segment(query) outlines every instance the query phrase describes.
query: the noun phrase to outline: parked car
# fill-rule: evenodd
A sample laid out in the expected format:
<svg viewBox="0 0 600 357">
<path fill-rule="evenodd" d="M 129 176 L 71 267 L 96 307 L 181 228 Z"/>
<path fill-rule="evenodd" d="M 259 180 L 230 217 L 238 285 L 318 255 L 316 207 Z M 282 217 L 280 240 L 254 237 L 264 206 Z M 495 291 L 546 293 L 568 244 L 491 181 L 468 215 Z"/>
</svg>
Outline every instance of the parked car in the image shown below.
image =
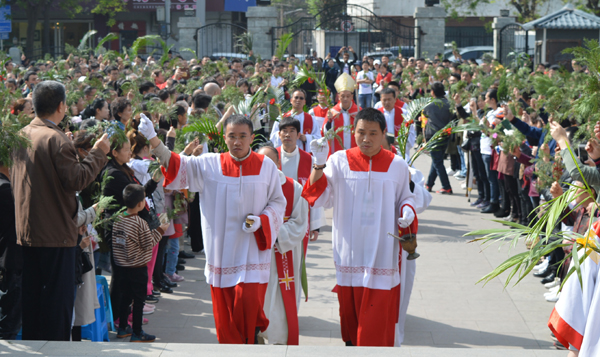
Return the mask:
<svg viewBox="0 0 600 357">
<path fill-rule="evenodd" d="M 388 56 L 390 60 L 391 63 L 395 57 L 393 53 L 390 51 L 385 50 L 387 51 L 377 51 L 367 52 L 362 56 L 366 56 L 371 57 L 375 60 L 379 60 L 381 61 L 382 56 Z M 361 57 L 357 59 L 361 60 Z"/>
<path fill-rule="evenodd" d="M 468 47 L 465 47 L 461 49 L 459 53 L 463 60 L 475 59 L 479 65 L 481 64 L 483 55 L 487 53 L 493 53 L 493 46 L 472 46 Z M 455 61 L 457 60 L 453 54 L 447 58 L 451 61 Z"/>
<path fill-rule="evenodd" d="M 401 53 L 403 57 L 407 58 L 412 57 L 414 57 L 414 50 L 415 52 L 414 46 L 393 46 L 385 49 L 383 50 L 389 51 L 393 53 L 394 57 L 398 57 L 399 53 Z"/>
<path fill-rule="evenodd" d="M 214 53 L 210 56 L 211 60 L 218 60 L 222 58 L 227 58 L 225 59 L 230 60 L 234 58 L 238 58 L 244 60 L 248 58 L 247 54 L 236 53 L 216 52 L 218 53 Z"/>
</svg>

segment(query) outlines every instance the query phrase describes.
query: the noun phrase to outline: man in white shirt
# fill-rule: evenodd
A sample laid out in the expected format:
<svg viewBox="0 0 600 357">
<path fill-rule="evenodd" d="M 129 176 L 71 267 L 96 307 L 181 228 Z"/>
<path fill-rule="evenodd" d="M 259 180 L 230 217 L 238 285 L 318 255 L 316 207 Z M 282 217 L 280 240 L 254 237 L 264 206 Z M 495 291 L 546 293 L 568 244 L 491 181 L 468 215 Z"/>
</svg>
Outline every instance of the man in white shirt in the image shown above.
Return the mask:
<svg viewBox="0 0 600 357">
<path fill-rule="evenodd" d="M 385 88 L 381 93 L 381 101 L 383 105 L 379 110 L 385 115 L 387 132 L 392 134 L 396 139 L 398 136 L 400 127 L 404 124 L 403 111 L 401 106 L 397 105 L 397 101 L 394 90 L 390 88 Z M 416 139 L 416 132 L 415 125 L 412 123 L 409 129 L 408 139 L 406 142 L 405 155 L 404 159 L 408 162 L 410 158 L 410 149 L 414 146 Z"/>
<path fill-rule="evenodd" d="M 278 88 L 287 84 L 287 80 L 286 80 L 281 76 L 284 70 L 284 64 L 282 63 L 278 63 L 274 68 L 273 70 L 273 74 L 271 78 L 271 87 L 276 88 Z"/>
<path fill-rule="evenodd" d="M 374 77 L 373 73 L 369 69 L 370 67 L 368 62 L 362 62 L 362 70 L 357 75 L 356 79 L 356 83 L 359 84 L 358 91 L 358 103 L 361 108 L 368 108 L 372 106 L 372 97 L 373 93 L 372 84 L 374 81 Z"/>
</svg>

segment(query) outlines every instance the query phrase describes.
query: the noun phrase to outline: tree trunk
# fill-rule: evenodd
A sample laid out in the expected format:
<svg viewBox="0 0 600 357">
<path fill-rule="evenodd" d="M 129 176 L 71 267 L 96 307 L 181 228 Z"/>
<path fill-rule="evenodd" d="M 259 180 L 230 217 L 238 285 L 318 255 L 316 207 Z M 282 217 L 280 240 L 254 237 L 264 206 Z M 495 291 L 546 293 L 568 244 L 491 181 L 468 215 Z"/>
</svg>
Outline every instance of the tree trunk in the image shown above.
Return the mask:
<svg viewBox="0 0 600 357">
<path fill-rule="evenodd" d="M 50 0 L 45 2 L 44 11 L 43 34 L 43 42 L 42 40 L 43 48 L 43 54 L 41 55 L 51 54 L 50 45 L 50 10 L 51 4 Z"/>
<path fill-rule="evenodd" d="M 40 11 L 40 7 L 35 2 L 33 3 L 29 2 L 26 10 L 27 24 L 27 33 L 26 40 L 25 53 L 28 58 L 32 58 L 34 54 L 33 50 L 34 42 L 35 31 L 37 23 L 38 16 Z"/>
</svg>

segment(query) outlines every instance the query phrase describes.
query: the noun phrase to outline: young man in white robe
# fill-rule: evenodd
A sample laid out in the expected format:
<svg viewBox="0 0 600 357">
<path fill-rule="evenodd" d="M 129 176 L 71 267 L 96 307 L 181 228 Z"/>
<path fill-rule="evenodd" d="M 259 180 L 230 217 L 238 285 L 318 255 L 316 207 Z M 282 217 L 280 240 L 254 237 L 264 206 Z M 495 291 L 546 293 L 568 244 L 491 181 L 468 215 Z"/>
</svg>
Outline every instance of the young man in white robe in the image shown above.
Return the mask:
<svg viewBox="0 0 600 357">
<path fill-rule="evenodd" d="M 267 339 L 269 344 L 288 345 L 298 345 L 299 339 L 298 311 L 301 297 L 301 270 L 303 254 L 303 244 L 308 228 L 308 203 L 302 196 L 302 185 L 291 178 L 285 176 L 283 172 L 279 171 L 280 182 L 287 202 L 284 222 L 279 231 L 275 245 L 272 251 L 270 278 L 265 297 L 264 310 L 266 316 L 269 320 L 269 326 L 265 332 L 260 332 L 259 336 Z M 278 167 L 279 163 L 278 151 L 274 147 L 264 146 L 257 152 L 272 160 Z"/>
<path fill-rule="evenodd" d="M 329 109 L 328 104 L 328 98 L 330 94 L 328 90 L 319 89 L 317 93 L 317 98 L 318 104 L 310 109 L 308 113 L 311 115 L 315 124 L 319 130 L 321 129 L 325 120 L 327 116 L 327 113 Z"/>
<path fill-rule="evenodd" d="M 284 174 L 298 182 L 303 186 L 308 181 L 312 168 L 312 156 L 308 153 L 298 147 L 296 143 L 300 132 L 298 128 L 300 127 L 299 122 L 294 118 L 283 118 L 279 124 L 281 129 L 279 135 L 282 145 L 277 148 L 279 155 L 279 162 L 278 166 Z M 326 224 L 324 210 L 323 208 L 315 208 L 310 210 L 310 220 L 309 224 L 310 234 L 310 241 L 317 241 L 320 228 Z M 306 251 L 308 240 L 304 242 L 304 255 L 306 255 Z"/>
<path fill-rule="evenodd" d="M 321 137 L 320 131 L 320 127 L 316 125 L 318 121 L 314 121 L 312 116 L 304 111 L 304 107 L 306 103 L 306 92 L 302 89 L 297 89 L 292 92 L 290 101 L 292 105 L 292 109 L 283 115 L 280 119 L 291 117 L 296 119 L 300 122 L 301 128 L 299 137 L 297 141 L 298 146 L 305 151 L 310 152 L 310 144 L 313 140 Z M 278 134 L 279 132 L 279 123 L 277 120 L 273 125 L 270 137 L 270 140 L 276 148 L 282 145 Z"/>
<path fill-rule="evenodd" d="M 309 183 L 304 187 L 303 195 L 312 207 L 334 207 L 332 235 L 342 336 L 348 346 L 394 346 L 396 339 L 396 325 L 400 320 L 400 305 L 404 298 L 402 289 L 405 282 L 407 253 L 401 250 L 401 244 L 388 233 L 397 234 L 400 227 L 401 234 L 415 234 L 418 228 L 416 219 L 414 194 L 410 191 L 410 175 L 405 160 L 380 147 L 386 132 L 385 116 L 377 110 L 370 108 L 358 112 L 354 123 L 357 148 L 336 152 L 327 159 L 329 149 L 325 140 L 321 139 L 312 142 L 314 164 Z"/>
<path fill-rule="evenodd" d="M 384 114 L 387 126 L 387 133 L 391 133 L 395 138 L 398 137 L 400 128 L 404 124 L 404 120 L 402 107 L 396 104 L 397 99 L 396 99 L 394 90 L 390 88 L 386 88 L 381 91 L 381 102 L 384 105 L 377 110 L 381 111 Z M 408 138 L 406 142 L 405 155 L 404 159 L 408 162 L 410 158 L 410 149 L 414 146 L 417 135 L 414 123 L 410 125 Z"/>
<path fill-rule="evenodd" d="M 253 344 L 259 331 L 265 331 L 269 323 L 263 311 L 264 300 L 270 273 L 271 251 L 283 221 L 286 204 L 277 168 L 273 162 L 252 151 L 250 145 L 254 139 L 252 122 L 243 116 L 236 114 L 226 120 L 224 126 L 224 136 L 229 152 L 218 154 L 207 154 L 195 157 L 180 156 L 169 151 L 156 135 L 152 122 L 143 115 L 138 129 L 149 141 L 154 153 L 163 167 L 165 178 L 164 187 L 168 189 L 188 189 L 200 195 L 201 219 L 206 258 L 205 277 L 210 285 L 217 336 L 220 343 Z"/>
</svg>

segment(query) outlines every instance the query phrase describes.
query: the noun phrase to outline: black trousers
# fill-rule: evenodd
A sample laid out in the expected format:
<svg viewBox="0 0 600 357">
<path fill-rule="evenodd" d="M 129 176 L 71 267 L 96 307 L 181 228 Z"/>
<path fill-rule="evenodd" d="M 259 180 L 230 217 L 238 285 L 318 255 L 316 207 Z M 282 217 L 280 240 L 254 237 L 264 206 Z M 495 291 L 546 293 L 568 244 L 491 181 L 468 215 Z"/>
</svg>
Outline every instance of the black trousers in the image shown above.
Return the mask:
<svg viewBox="0 0 600 357">
<path fill-rule="evenodd" d="M 199 194 L 196 194 L 194 199 L 192 203 L 190 203 L 188 211 L 189 217 L 188 222 L 188 234 L 190 238 L 193 253 L 194 252 L 199 252 L 204 248 L 203 243 L 203 239 L 201 227 L 201 221 L 199 201 Z"/>
<path fill-rule="evenodd" d="M 11 269 L 7 269 L 0 272 L 3 275 L 0 278 L 0 289 L 3 294 L 0 300 L 0 339 L 13 340 L 15 339 L 21 329 L 22 323 L 22 270 Z"/>
<path fill-rule="evenodd" d="M 122 294 L 119 309 L 119 328 L 124 329 L 128 326 L 129 306 L 133 300 L 133 319 L 132 324 L 133 332 L 138 335 L 142 332 L 143 309 L 146 297 L 148 276 L 147 267 L 130 268 L 128 267 L 119 267 L 118 272 L 121 276 L 119 279 L 120 285 L 120 290 Z"/>
<path fill-rule="evenodd" d="M 154 267 L 153 274 L 153 282 L 159 289 L 161 281 L 164 279 L 164 264 L 165 252 L 167 244 L 169 239 L 168 236 L 163 236 L 159 243 L 158 250 Z"/>
<path fill-rule="evenodd" d="M 517 179 L 513 176 L 509 176 L 505 175 L 505 185 L 507 196 L 508 194 L 509 207 L 512 207 L 511 214 L 513 218 L 520 218 L 522 213 L 521 208 L 518 183 Z"/>
<path fill-rule="evenodd" d="M 23 340 L 37 340 L 70 341 L 75 292 L 75 264 L 76 247 L 63 248 L 45 247 L 23 247 L 22 304 L 23 308 Z"/>
</svg>

